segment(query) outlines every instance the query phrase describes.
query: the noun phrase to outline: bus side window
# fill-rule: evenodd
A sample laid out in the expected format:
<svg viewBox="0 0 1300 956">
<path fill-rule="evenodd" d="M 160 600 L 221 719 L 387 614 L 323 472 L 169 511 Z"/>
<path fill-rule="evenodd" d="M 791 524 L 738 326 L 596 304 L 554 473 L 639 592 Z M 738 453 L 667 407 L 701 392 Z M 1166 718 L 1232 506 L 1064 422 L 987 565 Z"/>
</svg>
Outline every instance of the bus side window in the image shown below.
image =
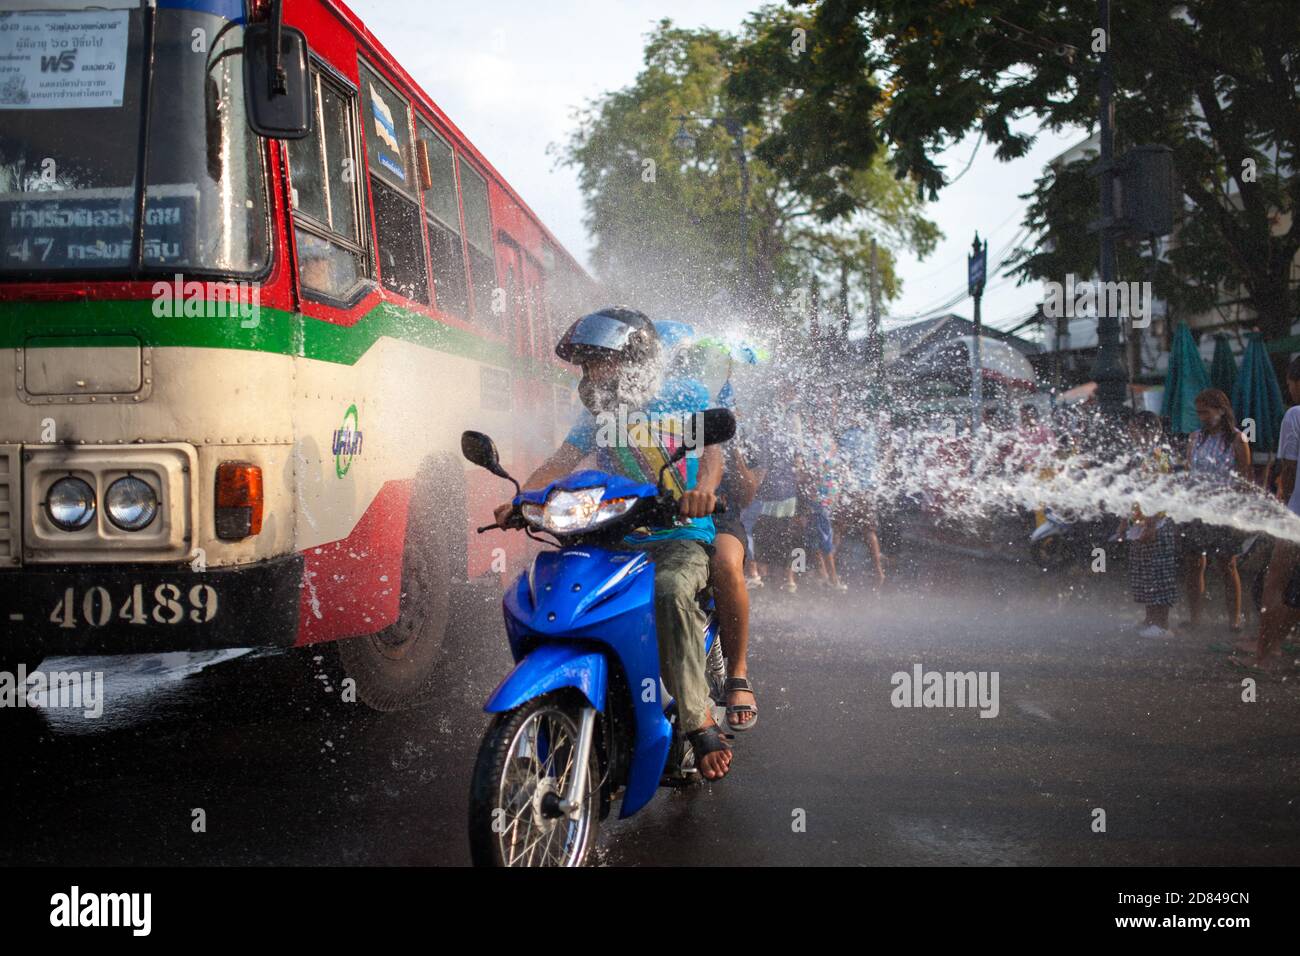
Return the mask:
<svg viewBox="0 0 1300 956">
<path fill-rule="evenodd" d="M 310 73 L 311 93 L 316 113 L 312 135 L 303 139 L 288 141 L 294 231 L 301 288 L 335 300 L 347 300 L 368 277 L 368 258 L 365 253 L 359 210 L 357 160 L 353 96 L 314 68 Z"/>
<path fill-rule="evenodd" d="M 460 211 L 452 147 L 421 121 L 418 131 L 427 151 L 431 186 L 424 193 L 426 218 L 436 305 L 442 311 L 460 318 L 468 318 L 468 297 Z"/>
<path fill-rule="evenodd" d="M 458 158 L 467 244 L 469 249 L 471 277 L 474 295 L 474 315 L 480 324 L 500 334 L 505 334 L 504 316 L 493 312 L 493 293 L 497 286 L 497 280 L 487 182 L 473 167 Z"/>
<path fill-rule="evenodd" d="M 387 288 L 409 299 L 427 304 L 429 300 L 423 232 L 418 197 L 418 177 L 413 159 L 409 110 L 406 101 L 381 81 L 364 66 L 361 70 L 362 84 L 362 122 L 367 148 L 381 282 Z"/>
</svg>

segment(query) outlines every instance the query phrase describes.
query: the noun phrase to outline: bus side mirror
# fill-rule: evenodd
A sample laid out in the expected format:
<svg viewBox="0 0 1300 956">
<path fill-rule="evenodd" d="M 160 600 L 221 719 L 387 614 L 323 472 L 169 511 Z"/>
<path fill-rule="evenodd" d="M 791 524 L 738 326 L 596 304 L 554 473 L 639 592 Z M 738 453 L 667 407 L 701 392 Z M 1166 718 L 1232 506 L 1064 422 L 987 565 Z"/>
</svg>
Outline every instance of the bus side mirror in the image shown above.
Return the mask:
<svg viewBox="0 0 1300 956">
<path fill-rule="evenodd" d="M 244 73 L 246 110 L 249 127 L 260 136 L 278 139 L 302 139 L 312 132 L 312 116 L 308 62 L 308 45 L 305 35 L 298 29 L 264 23 L 249 24 L 244 30 Z M 273 57 L 273 37 L 279 32 L 279 57 Z"/>
</svg>

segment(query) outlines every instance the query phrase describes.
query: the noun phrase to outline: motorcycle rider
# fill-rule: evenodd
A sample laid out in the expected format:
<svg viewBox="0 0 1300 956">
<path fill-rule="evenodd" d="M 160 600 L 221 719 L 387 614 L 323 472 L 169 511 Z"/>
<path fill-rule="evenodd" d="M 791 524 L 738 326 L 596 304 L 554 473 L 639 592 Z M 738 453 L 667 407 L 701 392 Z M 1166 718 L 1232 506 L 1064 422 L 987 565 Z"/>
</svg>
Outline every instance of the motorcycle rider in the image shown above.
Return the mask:
<svg viewBox="0 0 1300 956">
<path fill-rule="evenodd" d="M 679 386 L 662 392 L 663 356 L 658 334 L 652 321 L 638 310 L 614 305 L 582 317 L 571 325 L 555 348 L 557 356 L 582 368 L 579 396 L 587 410 L 556 451 L 523 482 L 526 489 L 540 489 L 578 469 L 584 459 L 594 454 L 601 469 L 654 483 L 669 454 L 685 436 L 685 416 L 707 408 L 708 394 Z M 680 726 L 692 746 L 701 775 L 712 781 L 728 774 L 733 753 L 713 719 L 705 669 L 704 615 L 697 598 L 709 583 L 709 551 L 715 533 L 711 516 L 722 471 L 722 458 L 718 446 L 708 446 L 669 469 L 666 476 L 678 502 L 679 521 L 675 527 L 640 528 L 625 538 L 626 548 L 647 552 L 655 566 L 655 611 L 661 674 L 666 688 L 676 702 Z M 514 508 L 509 501 L 494 510 L 497 523 L 503 526 Z M 625 434 L 609 425 L 626 422 Z"/>
</svg>

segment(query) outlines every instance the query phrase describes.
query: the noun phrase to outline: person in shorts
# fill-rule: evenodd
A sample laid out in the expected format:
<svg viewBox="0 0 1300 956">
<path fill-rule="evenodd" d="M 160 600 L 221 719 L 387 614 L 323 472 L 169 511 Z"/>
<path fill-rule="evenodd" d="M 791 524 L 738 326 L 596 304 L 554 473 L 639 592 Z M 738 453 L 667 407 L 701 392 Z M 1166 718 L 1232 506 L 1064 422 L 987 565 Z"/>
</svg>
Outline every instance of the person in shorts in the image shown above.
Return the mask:
<svg viewBox="0 0 1300 956">
<path fill-rule="evenodd" d="M 1166 638 L 1174 636 L 1169 627 L 1170 610 L 1177 598 L 1177 537 L 1173 522 L 1162 514 L 1146 515 L 1134 504 L 1131 518 L 1127 520 L 1124 532 L 1129 544 L 1129 584 L 1133 600 L 1145 607 L 1145 618 L 1139 636 L 1150 638 Z M 1140 484 L 1171 471 L 1171 457 L 1163 442 L 1160 420 L 1153 412 L 1143 411 L 1135 417 L 1130 427 L 1131 436 L 1140 456 L 1135 484 Z"/>
<path fill-rule="evenodd" d="M 879 477 L 887 471 L 884 443 L 888 431 L 885 416 L 863 411 L 860 423 L 853 422 L 839 434 L 837 441 L 840 455 L 842 485 L 839 506 L 835 514 L 835 525 L 841 541 L 861 535 L 874 567 L 874 588 L 878 591 L 885 581 L 885 573 L 877 526 L 877 496 Z"/>
<path fill-rule="evenodd" d="M 1250 473 L 1250 450 L 1242 432 L 1236 426 L 1235 415 L 1228 396 L 1221 390 L 1210 388 L 1197 395 L 1195 406 L 1202 427 L 1189 436 L 1187 456 L 1191 475 L 1212 486 L 1230 483 L 1236 478 L 1247 478 Z M 1235 634 L 1242 630 L 1241 584 L 1236 564 L 1236 555 L 1239 545 L 1238 536 L 1229 528 L 1197 521 L 1184 527 L 1185 567 L 1189 609 L 1189 625 L 1194 628 L 1200 625 L 1206 571 L 1211 563 L 1221 567 L 1230 631 Z"/>
<path fill-rule="evenodd" d="M 1300 562 L 1300 547 L 1293 540 L 1277 538 L 1265 574 L 1258 636 L 1251 664 L 1262 667 L 1276 667 L 1282 664 L 1281 644 L 1300 620 L 1300 601 L 1296 600 L 1294 581 Z M 1300 356 L 1292 359 L 1287 370 L 1287 390 L 1293 404 L 1286 412 L 1281 426 L 1278 451 L 1279 479 L 1283 498 L 1293 514 L 1300 516 L 1300 490 L 1296 483 L 1297 461 L 1300 456 Z M 1288 602 L 1289 590 L 1292 603 Z"/>
</svg>

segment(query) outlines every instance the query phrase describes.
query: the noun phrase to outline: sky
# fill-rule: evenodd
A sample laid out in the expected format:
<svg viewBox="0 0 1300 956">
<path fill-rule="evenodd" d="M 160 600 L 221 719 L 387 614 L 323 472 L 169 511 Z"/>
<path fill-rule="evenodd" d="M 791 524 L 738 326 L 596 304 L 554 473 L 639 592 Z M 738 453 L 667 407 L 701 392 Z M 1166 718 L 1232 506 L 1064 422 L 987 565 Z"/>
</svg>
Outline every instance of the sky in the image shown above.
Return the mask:
<svg viewBox="0 0 1300 956">
<path fill-rule="evenodd" d="M 350 6 L 526 201 L 572 254 L 587 264 L 590 242 L 582 223 L 583 205 L 575 171 L 557 165 L 547 146 L 563 143 L 574 126 L 573 111 L 601 94 L 630 84 L 641 68 L 645 35 L 664 16 L 686 27 L 737 28 L 760 0 L 620 0 L 614 3 L 585 0 L 498 0 L 452 4 L 415 0 L 350 0 Z M 946 237 L 924 261 L 901 253 L 898 271 L 903 283 L 903 294 L 887 306 L 887 328 L 930 312 L 966 287 L 966 259 L 975 230 L 989 240 L 990 278 L 982 303 L 983 320 L 1004 329 L 1031 313 L 1043 296 L 1038 282 L 1022 286 L 994 274 L 995 257 L 1017 234 L 1026 202 L 1018 197 L 1030 191 L 1046 162 L 1083 137 L 1081 132 L 1054 134 L 1044 130 L 1027 156 L 1007 164 L 994 159 L 992 147 L 973 136 L 947 150 L 938 160 L 956 177 L 970 162 L 970 168 L 926 208 Z M 970 318 L 973 304 L 967 297 L 947 310 Z"/>
</svg>

